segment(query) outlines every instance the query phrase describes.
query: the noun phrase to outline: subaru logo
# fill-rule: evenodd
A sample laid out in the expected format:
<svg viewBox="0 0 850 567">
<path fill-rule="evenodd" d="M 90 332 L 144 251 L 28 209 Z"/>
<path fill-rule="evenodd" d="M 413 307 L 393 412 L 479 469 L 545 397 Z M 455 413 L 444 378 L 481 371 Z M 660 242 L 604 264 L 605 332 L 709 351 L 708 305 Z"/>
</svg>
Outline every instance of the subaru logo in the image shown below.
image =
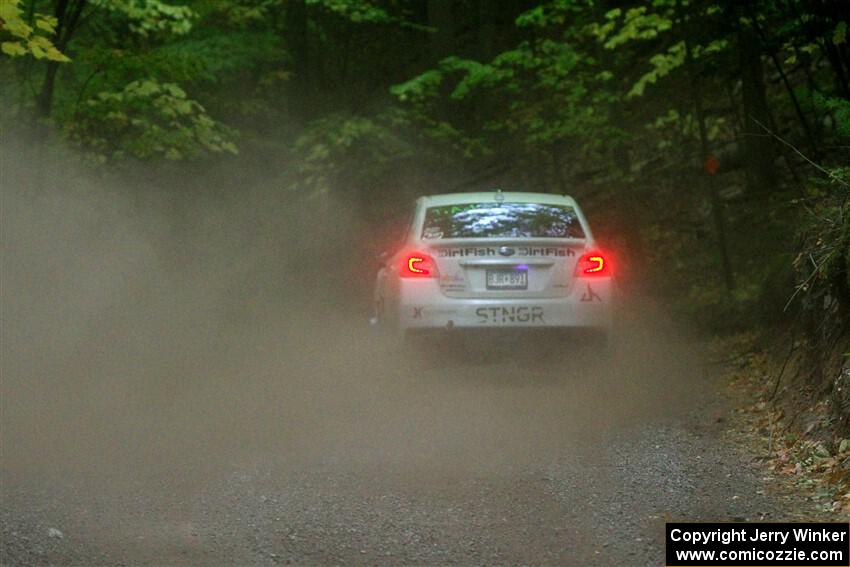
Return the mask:
<svg viewBox="0 0 850 567">
<path fill-rule="evenodd" d="M 500 247 L 498 251 L 500 255 L 505 256 L 511 256 L 515 254 L 515 249 L 510 247 L 502 246 L 504 247 Z"/>
</svg>

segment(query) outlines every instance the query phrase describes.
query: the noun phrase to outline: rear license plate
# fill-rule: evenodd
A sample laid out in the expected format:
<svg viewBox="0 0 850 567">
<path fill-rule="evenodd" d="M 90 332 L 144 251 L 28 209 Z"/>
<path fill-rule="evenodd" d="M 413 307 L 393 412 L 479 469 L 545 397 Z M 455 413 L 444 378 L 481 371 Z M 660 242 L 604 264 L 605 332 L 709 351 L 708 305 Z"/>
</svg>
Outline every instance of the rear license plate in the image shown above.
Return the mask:
<svg viewBox="0 0 850 567">
<path fill-rule="evenodd" d="M 525 290 L 528 286 L 528 274 L 527 270 L 521 269 L 506 269 L 502 270 L 486 270 L 486 288 L 492 290 Z"/>
</svg>

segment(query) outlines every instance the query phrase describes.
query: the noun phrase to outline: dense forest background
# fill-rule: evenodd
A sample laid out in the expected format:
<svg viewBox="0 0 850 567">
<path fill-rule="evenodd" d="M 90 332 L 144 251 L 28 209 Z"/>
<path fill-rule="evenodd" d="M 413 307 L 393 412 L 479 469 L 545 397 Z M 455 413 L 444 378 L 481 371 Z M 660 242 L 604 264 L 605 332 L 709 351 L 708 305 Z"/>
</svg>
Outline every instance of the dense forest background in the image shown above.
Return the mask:
<svg viewBox="0 0 850 567">
<path fill-rule="evenodd" d="M 172 192 L 203 192 L 212 178 L 234 195 L 259 182 L 273 184 L 281 206 L 297 202 L 315 218 L 315 239 L 334 228 L 329 202 L 351 209 L 373 239 L 369 250 L 347 254 L 349 262 L 368 263 L 412 198 L 420 194 L 493 188 L 568 193 L 581 200 L 604 243 L 617 253 L 622 285 L 663 296 L 673 311 L 714 332 L 770 327 L 789 333 L 791 345 L 818 371 L 813 392 L 836 397 L 836 420 L 850 427 L 850 377 L 830 371 L 846 357 L 850 265 L 850 4 L 845 0 L 550 0 L 545 2 L 489 0 L 0 0 L 0 126 L 4 140 L 34 140 L 39 159 L 68 146 L 98 176 Z M 361 267 L 363 291 L 372 275 Z"/>
</svg>

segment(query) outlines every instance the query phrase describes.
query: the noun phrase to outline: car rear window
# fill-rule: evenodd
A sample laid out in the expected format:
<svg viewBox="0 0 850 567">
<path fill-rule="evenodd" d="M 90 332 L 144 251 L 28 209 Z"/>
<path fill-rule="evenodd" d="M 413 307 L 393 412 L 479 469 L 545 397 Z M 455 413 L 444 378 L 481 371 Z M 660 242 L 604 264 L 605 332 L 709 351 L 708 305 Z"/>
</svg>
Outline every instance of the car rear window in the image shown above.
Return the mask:
<svg viewBox="0 0 850 567">
<path fill-rule="evenodd" d="M 493 202 L 491 203 L 477 203 L 431 207 L 426 210 L 422 233 L 422 239 L 473 238 L 498 238 L 502 237 L 519 238 L 584 238 L 585 235 L 574 208 L 566 205 L 527 203 Z"/>
</svg>

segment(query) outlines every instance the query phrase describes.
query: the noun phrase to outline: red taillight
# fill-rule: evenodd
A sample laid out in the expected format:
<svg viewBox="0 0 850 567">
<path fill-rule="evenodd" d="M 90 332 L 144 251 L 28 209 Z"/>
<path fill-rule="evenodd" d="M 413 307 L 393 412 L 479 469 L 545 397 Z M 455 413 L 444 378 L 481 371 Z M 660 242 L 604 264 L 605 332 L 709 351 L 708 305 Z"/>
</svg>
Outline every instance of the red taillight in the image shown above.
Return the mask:
<svg viewBox="0 0 850 567">
<path fill-rule="evenodd" d="M 610 276 L 612 272 L 610 264 L 610 257 L 598 251 L 591 251 L 581 256 L 577 262 L 576 273 L 579 276 Z"/>
<path fill-rule="evenodd" d="M 401 277 L 421 277 L 428 278 L 437 276 L 437 271 L 436 266 L 433 260 L 429 255 L 416 252 L 413 252 L 402 256 L 402 265 L 400 271 Z"/>
</svg>

